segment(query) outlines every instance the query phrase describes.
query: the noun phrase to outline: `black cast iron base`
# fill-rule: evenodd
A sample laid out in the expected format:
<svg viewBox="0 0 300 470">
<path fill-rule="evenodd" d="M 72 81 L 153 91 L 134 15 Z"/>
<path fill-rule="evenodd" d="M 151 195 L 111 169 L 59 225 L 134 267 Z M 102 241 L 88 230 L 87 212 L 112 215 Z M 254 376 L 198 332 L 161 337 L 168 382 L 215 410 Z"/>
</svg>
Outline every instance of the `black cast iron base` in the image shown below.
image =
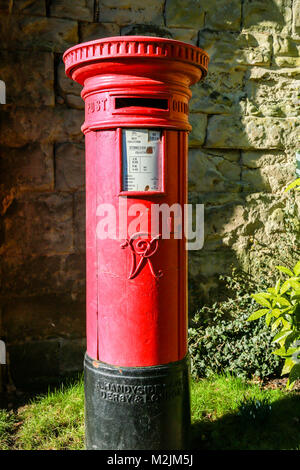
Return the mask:
<svg viewBox="0 0 300 470">
<path fill-rule="evenodd" d="M 139 367 L 118 367 L 106 364 L 92 359 L 86 354 L 84 363 L 85 375 L 85 414 L 86 446 L 88 450 L 178 450 L 187 449 L 190 423 L 189 363 L 187 357 L 180 361 L 159 366 Z"/>
</svg>

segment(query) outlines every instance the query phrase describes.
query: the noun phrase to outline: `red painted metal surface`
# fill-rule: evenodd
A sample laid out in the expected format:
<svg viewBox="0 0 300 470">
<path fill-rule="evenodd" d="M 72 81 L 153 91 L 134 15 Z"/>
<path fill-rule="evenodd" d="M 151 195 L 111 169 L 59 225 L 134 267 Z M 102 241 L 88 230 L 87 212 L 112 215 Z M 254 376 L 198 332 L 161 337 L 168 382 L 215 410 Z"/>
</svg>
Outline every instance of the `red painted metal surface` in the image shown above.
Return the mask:
<svg viewBox="0 0 300 470">
<path fill-rule="evenodd" d="M 82 128 L 86 138 L 86 237 L 87 259 L 87 353 L 91 357 L 110 364 L 131 367 L 158 365 L 180 360 L 187 354 L 187 256 L 184 239 L 162 239 L 140 229 L 137 235 L 132 234 L 103 239 L 97 238 L 97 226 L 100 219 L 98 209 L 102 204 L 113 204 L 119 220 L 119 203 L 126 197 L 129 212 L 133 204 L 142 203 L 144 215 L 150 222 L 152 204 L 184 205 L 187 201 L 187 135 L 191 128 L 188 122 L 188 104 L 191 94 L 189 87 L 207 74 L 208 56 L 201 49 L 180 42 L 162 38 L 133 36 L 108 38 L 77 45 L 64 54 L 67 75 L 83 85 L 82 97 L 85 101 L 85 121 Z M 122 185 L 122 131 L 124 129 L 159 129 L 162 133 L 161 189 L 155 191 L 124 191 Z M 128 226 L 131 219 L 128 215 Z"/>
</svg>

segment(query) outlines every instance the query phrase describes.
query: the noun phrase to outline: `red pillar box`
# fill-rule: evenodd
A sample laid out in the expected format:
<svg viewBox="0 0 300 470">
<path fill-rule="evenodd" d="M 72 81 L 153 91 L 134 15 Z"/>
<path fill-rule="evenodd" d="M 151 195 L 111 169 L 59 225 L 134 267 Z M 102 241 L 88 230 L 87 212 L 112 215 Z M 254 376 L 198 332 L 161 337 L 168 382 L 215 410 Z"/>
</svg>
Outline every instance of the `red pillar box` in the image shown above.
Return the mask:
<svg viewBox="0 0 300 470">
<path fill-rule="evenodd" d="M 191 129 L 188 119 L 189 86 L 200 80 L 207 73 L 208 55 L 195 46 L 164 38 L 128 36 L 102 39 L 77 45 L 64 53 L 66 72 L 69 77 L 83 85 L 82 96 L 85 102 L 85 121 L 82 128 L 86 142 L 86 239 L 87 261 L 87 353 L 85 359 L 86 429 L 86 445 L 88 449 L 180 449 L 185 447 L 190 419 L 189 389 L 187 349 L 187 256 L 180 212 L 187 200 L 187 167 L 188 133 Z"/>
</svg>

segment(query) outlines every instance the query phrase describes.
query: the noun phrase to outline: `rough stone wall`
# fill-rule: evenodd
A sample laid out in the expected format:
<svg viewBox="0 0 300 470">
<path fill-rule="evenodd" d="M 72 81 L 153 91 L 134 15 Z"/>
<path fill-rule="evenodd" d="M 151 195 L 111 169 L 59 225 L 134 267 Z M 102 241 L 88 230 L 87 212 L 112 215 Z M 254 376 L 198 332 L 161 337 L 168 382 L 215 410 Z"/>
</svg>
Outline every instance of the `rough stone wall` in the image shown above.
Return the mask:
<svg viewBox="0 0 300 470">
<path fill-rule="evenodd" d="M 1 277 L 0 337 L 6 341 L 11 379 L 18 387 L 47 381 L 81 368 L 84 348 L 85 324 L 84 155 L 84 141 L 80 129 L 83 119 L 83 103 L 80 97 L 80 87 L 65 77 L 61 53 L 78 42 L 122 34 L 142 34 L 168 37 L 192 43 L 205 49 L 211 57 L 207 80 L 194 87 L 190 107 L 193 130 L 190 136 L 190 202 L 205 203 L 205 243 L 202 251 L 190 253 L 190 298 L 191 312 L 202 302 L 214 298 L 218 285 L 217 274 L 229 272 L 231 263 L 251 271 L 255 269 L 257 259 L 263 259 L 279 246 L 285 227 L 285 212 L 290 209 L 290 196 L 282 195 L 282 190 L 295 175 L 295 154 L 299 129 L 297 98 L 300 74 L 300 0 L 143 0 L 0 0 L 0 78 L 7 83 L 7 105 L 1 107 Z"/>
</svg>

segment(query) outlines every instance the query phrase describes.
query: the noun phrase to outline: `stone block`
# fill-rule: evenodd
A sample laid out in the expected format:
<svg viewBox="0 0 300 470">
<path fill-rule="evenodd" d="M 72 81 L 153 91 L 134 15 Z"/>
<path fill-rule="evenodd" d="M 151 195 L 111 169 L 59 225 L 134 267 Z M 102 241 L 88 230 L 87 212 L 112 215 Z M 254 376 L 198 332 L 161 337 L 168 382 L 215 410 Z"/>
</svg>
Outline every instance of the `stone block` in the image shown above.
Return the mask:
<svg viewBox="0 0 300 470">
<path fill-rule="evenodd" d="M 86 245 L 86 235 L 85 237 L 86 224 L 85 211 L 86 213 L 85 198 L 85 191 L 77 191 L 74 195 L 74 245 L 75 251 L 81 253 L 85 253 Z"/>
<path fill-rule="evenodd" d="M 83 371 L 84 356 L 86 348 L 86 341 L 83 337 L 78 339 L 68 340 L 61 340 L 60 350 L 59 354 L 59 358 L 60 374 L 64 375 L 68 373 Z"/>
<path fill-rule="evenodd" d="M 260 246 L 263 252 L 265 248 L 269 252 L 269 256 L 272 256 L 272 250 L 276 251 L 278 256 L 278 249 L 282 244 L 282 238 L 286 232 L 286 226 L 285 224 L 288 200 L 285 194 L 276 195 L 268 193 L 242 193 L 237 196 L 241 199 L 225 205 L 205 208 L 205 239 L 203 251 L 207 250 L 217 252 L 221 249 L 229 249 L 233 251 L 237 260 L 242 268 L 246 268 L 249 261 L 249 252 L 253 249 L 259 249 Z M 289 234 L 287 242 L 292 244 L 291 236 Z M 205 265 L 203 269 L 208 269 Z M 210 275 L 214 274 L 209 272 Z"/>
<path fill-rule="evenodd" d="M 51 253 L 44 255 L 33 255 L 22 252 L 22 248 L 18 250 L 11 251 L 7 249 L 2 256 L 0 271 L 1 276 L 0 293 L 6 300 L 13 299 L 17 297 L 40 296 L 52 294 L 57 295 L 61 294 L 71 296 L 72 300 L 80 300 L 85 293 L 85 254 L 70 254 L 54 255 Z"/>
<path fill-rule="evenodd" d="M 45 105 L 54 106 L 55 101 L 54 88 L 54 61 L 53 54 L 41 51 L 34 54 L 30 51 L 14 51 L 0 50 L 0 74 L 1 78 L 6 84 L 6 103 L 29 107 L 37 107 Z"/>
<path fill-rule="evenodd" d="M 60 341 L 57 339 L 51 339 L 53 340 L 25 342 L 8 346 L 8 352 L 10 360 L 10 371 L 13 383 L 17 388 L 26 389 L 26 388 L 39 390 L 51 383 L 54 383 L 58 381 L 59 373 L 59 359 Z"/>
<path fill-rule="evenodd" d="M 157 37 L 164 37 L 188 43 L 193 45 L 197 45 L 198 39 L 198 32 L 196 29 L 182 28 L 165 28 L 159 27 L 155 25 L 127 25 L 121 29 L 121 35 L 141 35 Z"/>
<path fill-rule="evenodd" d="M 71 94 L 69 94 L 65 96 L 65 104 L 69 107 L 74 109 L 83 110 L 84 108 L 84 102 L 80 96 L 78 96 Z"/>
<path fill-rule="evenodd" d="M 300 34 L 300 0 L 294 0 L 293 5 L 293 33 L 299 36 Z"/>
<path fill-rule="evenodd" d="M 55 149 L 55 181 L 56 189 L 60 191 L 67 191 L 80 189 L 84 188 L 85 180 L 85 154 L 84 145 L 82 144 L 63 143 L 56 146 Z"/>
<path fill-rule="evenodd" d="M 1 128 L 0 144 L 5 146 L 14 147 L 21 147 L 34 142 L 49 143 L 55 142 L 60 143 L 68 141 L 75 142 L 82 142 L 84 138 L 81 132 L 81 126 L 84 120 L 84 114 L 83 110 L 73 110 L 63 107 L 57 107 L 53 108 L 49 107 L 33 108 L 12 108 L 8 106 L 3 106 L 3 110 L 1 114 L 2 123 Z"/>
<path fill-rule="evenodd" d="M 120 35 L 120 28 L 117 24 L 113 23 L 106 23 L 100 22 L 102 23 L 82 23 L 79 25 L 80 29 L 80 35 L 82 42 L 90 41 L 107 37 L 112 37 Z"/>
<path fill-rule="evenodd" d="M 231 266 L 236 264 L 236 260 L 235 255 L 233 251 L 229 249 L 221 249 L 214 251 L 210 251 L 205 249 L 197 251 L 191 252 L 189 254 L 189 270 L 191 277 L 196 278 L 202 277 L 207 278 L 214 276 L 218 276 L 221 274 L 225 274 L 230 272 Z"/>
<path fill-rule="evenodd" d="M 68 77 L 67 76 L 65 72 L 65 67 L 63 62 L 62 59 L 59 62 L 57 69 L 57 80 L 59 92 L 62 96 L 64 96 L 68 94 L 72 94 L 77 96 L 81 96 L 80 95 L 82 89 L 82 86 L 73 80 L 72 80 Z"/>
<path fill-rule="evenodd" d="M 275 193 L 279 192 L 282 193 L 290 181 L 292 181 L 295 174 L 295 165 L 292 161 L 291 163 L 279 163 L 271 165 L 266 165 L 262 167 L 251 169 L 242 167 L 242 182 L 244 187 L 243 192 L 270 192 Z"/>
<path fill-rule="evenodd" d="M 202 1 L 198 0 L 186 0 L 183 2 L 179 0 L 167 0 L 165 8 L 166 25 L 167 27 L 184 28 L 192 28 L 197 30 L 201 29 L 204 25 L 205 8 Z"/>
<path fill-rule="evenodd" d="M 207 77 L 202 81 L 192 87 L 192 97 L 189 106 L 191 112 L 199 112 L 211 114 L 230 114 L 240 112 L 241 107 L 240 102 L 244 97 L 244 76 L 245 72 L 237 68 L 233 69 L 229 71 L 219 66 L 209 65 L 209 69 Z"/>
<path fill-rule="evenodd" d="M 299 72 L 300 61 L 299 57 L 300 53 L 300 38 L 296 39 L 292 39 L 291 37 L 285 37 L 274 35 L 273 44 L 274 57 L 273 60 L 274 64 L 281 68 L 281 72 L 283 67 L 291 68 L 295 68 L 295 72 Z"/>
<path fill-rule="evenodd" d="M 195 268 L 189 278 L 189 290 L 188 294 L 189 304 L 189 318 L 191 319 L 198 310 L 201 307 L 207 303 L 211 304 L 212 303 L 222 299 L 222 290 L 220 290 L 220 283 L 219 276 L 222 274 L 230 274 L 231 266 L 237 265 L 237 262 L 232 251 L 228 250 L 219 250 L 217 256 L 212 253 L 214 252 L 189 252 L 189 266 L 194 265 Z M 203 266 L 204 262 L 209 263 L 219 259 L 220 259 L 219 271 L 210 276 L 204 275 L 199 268 L 200 262 Z M 201 253 L 202 257 L 198 257 L 196 253 Z M 224 263 L 220 264 L 222 259 L 224 259 Z M 207 320 L 211 320 L 211 318 L 207 318 Z"/>
<path fill-rule="evenodd" d="M 231 248 L 238 238 L 237 233 L 240 233 L 245 223 L 243 201 L 238 194 L 237 198 L 226 204 L 214 206 L 206 206 L 204 215 L 205 219 L 204 229 L 205 227 L 204 246 L 204 250 L 217 250 L 221 248 Z M 216 273 L 207 272 L 206 275 L 211 275 Z"/>
<path fill-rule="evenodd" d="M 205 11 L 205 28 L 216 30 L 222 30 L 239 31 L 241 24 L 241 0 L 215 0 L 211 1 L 211 0 L 204 5 Z"/>
<path fill-rule="evenodd" d="M 219 285 L 218 276 L 206 277 L 198 273 L 198 275 L 190 276 L 188 283 L 189 287 L 188 292 L 188 304 L 189 320 L 191 320 L 196 313 L 205 303 L 215 301 L 221 296 L 219 294 L 220 290 Z"/>
<path fill-rule="evenodd" d="M 2 48 L 9 50 L 40 50 L 58 52 L 63 52 L 68 48 L 78 43 L 78 26 L 76 21 L 64 19 L 21 15 L 7 15 L 0 17 L 0 39 Z"/>
<path fill-rule="evenodd" d="M 6 13 L 11 13 L 13 5 L 11 0 L 0 0 L 0 12 L 1 14 Z"/>
<path fill-rule="evenodd" d="M 291 117 L 299 115 L 299 106 L 297 100 L 300 84 L 300 72 L 296 70 L 290 73 L 284 69 L 278 70 L 271 70 L 254 67 L 246 73 L 245 90 L 247 95 L 246 102 L 246 113 L 257 116 Z"/>
<path fill-rule="evenodd" d="M 203 48 L 210 56 L 210 64 L 221 66 L 230 70 L 234 69 L 238 66 L 255 65 L 270 65 L 272 52 L 272 37 L 268 34 L 252 32 L 241 33 L 229 32 L 217 32 L 206 30 L 202 30 L 199 35 L 199 47 Z"/>
<path fill-rule="evenodd" d="M 4 214 L 14 198 L 10 199 L 10 194 L 15 195 L 24 191 L 46 191 L 53 190 L 54 182 L 54 177 L 53 146 L 49 144 L 34 144 L 19 148 L 1 148 L 0 169 L 2 176 L 1 192 L 3 196 L 1 213 Z"/>
<path fill-rule="evenodd" d="M 9 3 L 12 3 L 12 12 L 14 13 L 28 15 L 35 15 L 46 16 L 46 0 L 14 0 Z"/>
<path fill-rule="evenodd" d="M 295 163 L 295 156 L 293 151 L 289 152 L 283 151 L 269 150 L 264 151 L 241 151 L 241 163 L 243 167 L 250 169 L 254 169 L 268 166 L 277 164 L 284 165 L 288 163 Z"/>
<path fill-rule="evenodd" d="M 254 193 L 245 195 L 244 215 L 245 223 L 243 229 L 240 233 L 236 233 L 239 235 L 238 242 L 240 243 L 239 239 L 243 236 L 249 241 L 249 237 L 252 236 L 254 245 L 252 249 L 257 249 L 260 244 L 263 252 L 263 246 L 278 252 L 278 248 L 282 243 L 281 237 L 286 231 L 285 221 L 286 219 L 286 213 L 289 205 L 295 205 L 295 201 L 289 201 L 289 195 L 285 193 L 278 194 L 264 193 Z"/>
<path fill-rule="evenodd" d="M 286 235 L 286 229 L 287 211 L 295 206 L 295 200 L 291 201 L 286 194 L 254 193 L 250 194 L 240 193 L 231 195 L 232 200 L 220 205 L 219 200 L 219 194 L 212 194 L 212 196 L 203 195 L 203 203 L 205 200 L 205 237 L 204 246 L 202 250 L 189 253 L 190 295 L 194 305 L 200 297 L 215 299 L 216 295 L 211 288 L 215 280 L 215 289 L 218 290 L 218 274 L 230 273 L 232 264 L 257 276 L 258 262 L 268 266 L 273 260 L 273 264 L 283 264 L 283 259 L 279 260 L 283 237 L 287 237 L 284 243 L 288 242 L 292 246 L 293 240 L 290 234 Z M 300 205 L 300 198 L 297 207 L 293 209 L 294 213 L 293 224 L 296 220 Z M 275 273 L 270 271 L 271 276 Z M 298 221 L 298 232 L 300 226 Z"/>
<path fill-rule="evenodd" d="M 1 246 L 3 254 L 2 257 L 2 262 L 0 266 L 0 278 L 1 276 L 0 292 L 1 296 L 7 300 L 17 297 L 24 297 L 34 295 L 38 296 L 51 293 L 56 294 L 65 292 L 64 288 L 63 279 L 61 275 L 61 268 L 64 256 L 29 256 L 22 252 L 22 245 L 19 250 L 15 250 L 16 244 L 12 243 L 12 250 L 6 245 L 5 250 Z"/>
<path fill-rule="evenodd" d="M 292 39 L 291 37 L 283 37 L 278 35 L 274 35 L 273 40 L 273 51 L 275 56 L 276 56 L 299 57 L 300 49 L 300 44 L 299 40 Z"/>
<path fill-rule="evenodd" d="M 292 17 L 292 0 L 243 0 L 243 28 L 250 30 L 272 32 L 280 32 L 288 35 L 291 33 Z"/>
<path fill-rule="evenodd" d="M 300 57 L 275 57 L 274 61 L 277 67 L 287 67 L 296 68 L 296 66 L 299 70 L 300 64 Z"/>
<path fill-rule="evenodd" d="M 115 23 L 119 25 L 134 24 L 147 24 L 164 25 L 164 20 L 163 18 L 164 0 L 153 0 L 144 4 L 139 1 L 141 0 L 99 0 L 98 7 L 99 5 L 99 22 L 104 23 Z"/>
<path fill-rule="evenodd" d="M 223 205 L 230 204 L 237 201 L 242 197 L 242 193 L 232 192 L 202 192 L 204 193 L 190 191 L 188 199 L 190 203 L 195 204 L 204 204 L 205 207 L 211 207 Z"/>
<path fill-rule="evenodd" d="M 72 0 L 52 0 L 50 4 L 50 15 L 54 17 L 65 18 L 76 20 L 87 21 L 93 21 L 94 17 L 94 0 L 76 0 L 76 3 Z"/>
<path fill-rule="evenodd" d="M 274 35 L 273 44 L 274 57 L 273 60 L 274 64 L 282 68 L 287 67 L 294 67 L 299 72 L 300 58 L 299 60 L 300 50 L 300 38 L 296 39 L 289 37 L 285 37 Z"/>
<path fill-rule="evenodd" d="M 205 139 L 207 123 L 207 117 L 205 114 L 195 113 L 190 113 L 189 117 L 189 121 L 192 127 L 192 131 L 189 135 L 189 146 L 191 147 L 195 147 L 203 145 Z"/>
<path fill-rule="evenodd" d="M 76 338 L 85 336 L 85 300 L 83 295 L 74 301 L 69 294 L 59 295 L 51 295 L 23 297 L 4 302 L 3 309 L 3 329 L 8 342 L 18 342 L 48 339 L 57 337 L 66 338 Z"/>
<path fill-rule="evenodd" d="M 269 253 L 272 258 L 272 250 L 278 257 L 278 253 L 286 248 L 288 252 L 293 243 L 292 237 L 291 233 L 286 234 L 287 230 L 286 222 L 288 217 L 287 213 L 291 213 L 291 207 L 294 206 L 294 223 L 298 222 L 298 228 L 295 230 L 299 233 L 300 226 L 298 217 L 299 211 L 299 198 L 298 201 L 298 208 L 295 200 L 291 201 L 286 193 L 277 194 L 257 193 L 246 195 L 245 202 L 245 218 L 247 221 L 243 235 L 247 238 L 249 244 L 249 236 L 252 236 L 253 240 L 251 249 L 257 250 L 260 246 L 263 254 L 265 247 Z M 260 222 L 256 230 L 252 230 L 256 219 Z"/>
<path fill-rule="evenodd" d="M 155 37 L 161 37 L 172 38 L 172 35 L 169 30 L 164 27 L 160 25 L 159 26 L 154 24 L 131 24 L 120 28 L 121 34 L 122 35 L 135 35 Z"/>
<path fill-rule="evenodd" d="M 10 299 L 18 297 L 39 296 L 52 294 L 57 295 L 61 294 L 70 296 L 75 301 L 81 298 L 85 293 L 85 254 L 67 254 L 55 255 L 50 252 L 44 255 L 33 255 L 24 251 L 20 242 L 20 247 L 10 249 L 6 246 L 2 256 L 0 268 L 1 281 L 0 288 L 0 294 L 6 299 Z"/>
<path fill-rule="evenodd" d="M 18 344 L 12 344 L 8 346 L 8 352 L 10 359 L 10 369 L 13 382 L 18 389 L 25 390 L 47 391 L 49 384 L 60 385 L 62 377 L 66 377 L 73 373 L 79 373 L 83 371 L 83 359 L 86 346 L 85 338 L 81 338 L 69 340 L 60 338 L 46 340 L 25 342 Z"/>
<path fill-rule="evenodd" d="M 32 195 L 25 199 L 16 199 L 10 207 L 6 214 L 4 221 L 5 229 L 5 244 L 5 256 L 22 257 L 37 255 L 63 254 L 72 251 L 73 245 L 73 225 L 72 214 L 73 210 L 72 195 L 61 193 Z"/>
<path fill-rule="evenodd" d="M 222 192 L 226 191 L 231 192 L 238 192 L 240 189 L 240 175 L 241 171 L 239 163 L 237 159 L 239 156 L 239 152 L 227 152 L 225 151 L 213 152 L 197 149 L 191 149 L 189 152 L 189 191 L 198 193 L 217 192 Z M 226 156 L 229 155 L 229 160 Z M 232 162 L 230 158 L 234 159 Z"/>
<path fill-rule="evenodd" d="M 77 83 L 66 76 L 65 72 L 65 68 L 61 59 L 57 68 L 58 97 L 57 99 L 61 105 L 63 103 L 72 108 L 79 109 L 79 110 L 84 109 L 84 102 L 82 98 L 81 99 L 81 94 L 82 86 Z"/>
<path fill-rule="evenodd" d="M 61 272 L 65 290 L 71 293 L 71 297 L 75 300 L 83 294 L 85 294 L 85 285 L 86 267 L 86 263 L 85 252 L 79 253 L 81 252 L 77 251 L 66 256 L 63 260 L 62 268 L 62 272 Z"/>
<path fill-rule="evenodd" d="M 198 32 L 196 29 L 178 28 L 169 28 L 168 31 L 170 32 L 172 39 L 180 41 L 191 44 L 197 46 L 198 40 Z"/>
<path fill-rule="evenodd" d="M 207 132 L 207 138 L 204 147 L 211 148 L 253 149 L 282 149 L 288 146 L 297 146 L 299 129 L 299 121 L 295 118 L 286 118 L 288 119 L 270 117 L 264 118 L 259 117 L 229 116 L 216 115 L 211 117 L 208 121 Z"/>
</svg>

